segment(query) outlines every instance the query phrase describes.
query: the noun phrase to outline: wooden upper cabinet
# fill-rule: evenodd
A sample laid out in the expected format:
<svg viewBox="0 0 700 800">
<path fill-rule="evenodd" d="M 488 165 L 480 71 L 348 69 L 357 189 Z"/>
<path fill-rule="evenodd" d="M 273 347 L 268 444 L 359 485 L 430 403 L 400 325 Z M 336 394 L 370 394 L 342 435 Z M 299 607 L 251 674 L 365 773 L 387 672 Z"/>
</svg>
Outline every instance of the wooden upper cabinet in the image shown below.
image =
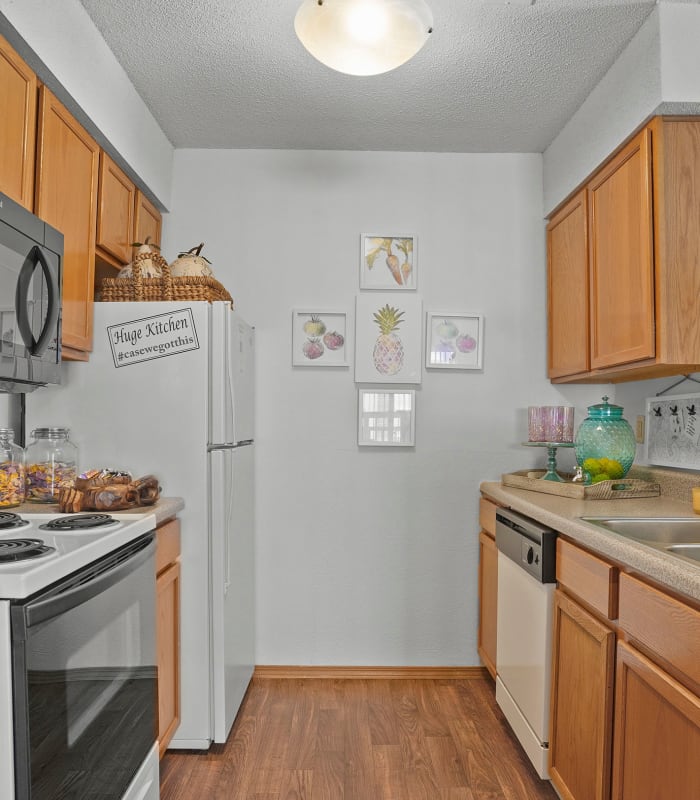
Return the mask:
<svg viewBox="0 0 700 800">
<path fill-rule="evenodd" d="M 42 86 L 40 92 L 38 134 L 38 149 L 35 211 L 40 217 L 64 234 L 64 247 L 62 308 L 64 357 L 85 360 L 92 345 L 92 330 L 99 152 L 97 144 L 46 87 Z"/>
<path fill-rule="evenodd" d="M 134 217 L 136 190 L 135 185 L 104 151 L 100 154 L 99 185 L 99 197 L 97 221 L 96 245 L 113 257 L 121 264 L 128 264 L 131 260 L 134 226 Z"/>
<path fill-rule="evenodd" d="M 548 293 L 548 376 L 554 378 L 586 372 L 589 368 L 589 310 L 587 192 L 584 188 L 563 206 L 550 220 L 547 227 Z"/>
<path fill-rule="evenodd" d="M 161 245 L 161 233 L 162 217 L 160 212 L 139 189 L 136 194 L 134 234 L 133 241 L 142 243 L 145 242 L 146 237 L 150 236 L 150 243 Z"/>
<path fill-rule="evenodd" d="M 552 382 L 617 382 L 691 373 L 700 370 L 700 317 L 695 309 L 700 290 L 700 117 L 656 117 L 603 164 L 585 185 L 585 210 L 581 191 L 571 197 L 550 219 L 548 230 L 549 305 L 549 375 Z M 581 322 L 582 304 L 577 298 L 584 280 L 581 263 L 586 250 L 588 290 L 588 365 L 584 367 L 584 349 L 579 336 L 587 321 Z"/>
<path fill-rule="evenodd" d="M 36 138 L 37 89 L 37 78 L 33 72 L 15 52 L 0 34 L 0 131 L 0 191 L 32 212 L 34 201 L 34 173 Z"/>
<path fill-rule="evenodd" d="M 591 368 L 603 368 L 653 357 L 655 353 L 654 320 L 654 279 L 651 154 L 651 132 L 645 128 L 603 168 L 589 184 L 591 328 Z"/>
</svg>

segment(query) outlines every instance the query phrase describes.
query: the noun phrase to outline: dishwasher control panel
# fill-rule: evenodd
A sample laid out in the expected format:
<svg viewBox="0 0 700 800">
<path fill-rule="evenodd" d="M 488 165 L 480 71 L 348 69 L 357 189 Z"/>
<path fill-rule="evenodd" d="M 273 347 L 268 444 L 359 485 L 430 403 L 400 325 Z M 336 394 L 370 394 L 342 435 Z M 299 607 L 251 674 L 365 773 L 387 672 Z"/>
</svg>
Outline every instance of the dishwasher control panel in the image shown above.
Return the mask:
<svg viewBox="0 0 700 800">
<path fill-rule="evenodd" d="M 498 509 L 496 513 L 496 543 L 497 549 L 542 583 L 555 583 L 556 531 L 511 509 Z"/>
</svg>

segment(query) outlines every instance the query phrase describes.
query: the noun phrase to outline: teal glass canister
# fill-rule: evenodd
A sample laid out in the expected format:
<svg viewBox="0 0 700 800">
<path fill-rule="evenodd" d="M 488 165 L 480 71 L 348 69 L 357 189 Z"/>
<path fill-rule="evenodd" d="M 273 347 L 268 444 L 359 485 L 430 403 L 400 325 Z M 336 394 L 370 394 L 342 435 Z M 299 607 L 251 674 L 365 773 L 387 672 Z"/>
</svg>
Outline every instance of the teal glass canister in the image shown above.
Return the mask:
<svg viewBox="0 0 700 800">
<path fill-rule="evenodd" d="M 577 463 L 590 473 L 592 482 L 609 479 L 618 479 L 627 474 L 634 460 L 636 452 L 636 443 L 633 429 L 622 415 L 624 408 L 607 402 L 609 397 L 605 396 L 602 403 L 588 407 L 588 416 L 578 428 L 575 439 L 575 453 Z"/>
</svg>

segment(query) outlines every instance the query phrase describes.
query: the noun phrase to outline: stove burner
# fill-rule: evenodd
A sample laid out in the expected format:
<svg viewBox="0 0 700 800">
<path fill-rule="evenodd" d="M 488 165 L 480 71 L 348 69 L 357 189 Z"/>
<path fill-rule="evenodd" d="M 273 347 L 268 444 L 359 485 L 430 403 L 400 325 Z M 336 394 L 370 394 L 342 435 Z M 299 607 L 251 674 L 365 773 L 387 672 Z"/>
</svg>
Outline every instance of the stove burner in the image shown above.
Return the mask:
<svg viewBox="0 0 700 800">
<path fill-rule="evenodd" d="M 18 514 L 10 512 L 0 512 L 0 531 L 12 529 L 14 528 L 25 527 L 29 525 L 29 523 L 20 517 Z"/>
<path fill-rule="evenodd" d="M 42 556 L 54 552 L 55 548 L 45 545 L 41 540 L 33 539 L 13 539 L 8 540 L 0 540 L 0 562 L 17 562 Z"/>
<path fill-rule="evenodd" d="M 40 525 L 39 528 L 44 530 L 63 531 L 67 531 L 87 529 L 91 529 L 115 524 L 117 521 L 107 514 L 80 514 L 64 517 L 56 518 L 47 523 Z"/>
</svg>

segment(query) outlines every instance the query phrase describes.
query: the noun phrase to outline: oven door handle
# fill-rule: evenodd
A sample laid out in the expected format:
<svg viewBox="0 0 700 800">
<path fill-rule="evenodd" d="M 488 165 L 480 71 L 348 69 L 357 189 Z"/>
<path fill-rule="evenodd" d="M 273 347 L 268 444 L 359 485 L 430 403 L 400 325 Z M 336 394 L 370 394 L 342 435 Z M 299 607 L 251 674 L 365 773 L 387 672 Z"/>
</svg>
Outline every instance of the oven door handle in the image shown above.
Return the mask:
<svg viewBox="0 0 700 800">
<path fill-rule="evenodd" d="M 90 600 L 117 583 L 149 559 L 155 550 L 155 542 L 152 535 L 138 540 L 117 553 L 94 565 L 83 570 L 77 575 L 57 587 L 51 595 L 25 607 L 24 619 L 26 628 L 30 628 L 36 625 L 58 616 Z"/>
<path fill-rule="evenodd" d="M 20 271 L 16 287 L 15 302 L 17 325 L 25 345 L 32 356 L 41 356 L 48 345 L 55 328 L 60 308 L 60 294 L 57 275 L 51 268 L 41 247 L 35 244 L 27 255 Z M 39 338 L 35 340 L 32 331 L 28 308 L 29 304 L 28 296 L 31 280 L 38 263 L 41 267 L 47 286 L 48 311 Z"/>
</svg>

